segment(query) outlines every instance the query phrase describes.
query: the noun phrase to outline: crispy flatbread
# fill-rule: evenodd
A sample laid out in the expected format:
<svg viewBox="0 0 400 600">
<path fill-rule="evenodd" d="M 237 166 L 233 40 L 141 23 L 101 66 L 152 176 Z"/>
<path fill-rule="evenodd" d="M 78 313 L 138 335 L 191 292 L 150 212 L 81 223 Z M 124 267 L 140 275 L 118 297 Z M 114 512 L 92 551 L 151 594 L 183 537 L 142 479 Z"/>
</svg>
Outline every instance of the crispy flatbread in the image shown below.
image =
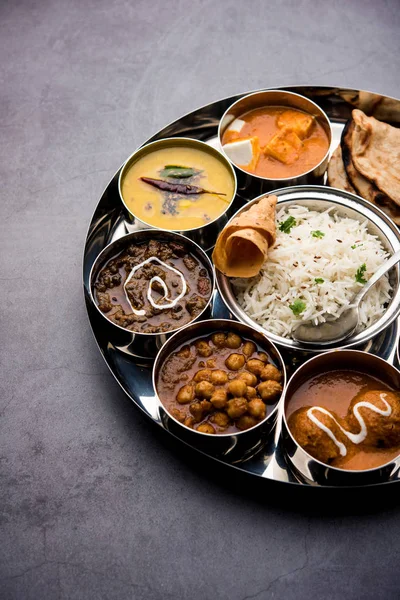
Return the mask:
<svg viewBox="0 0 400 600">
<path fill-rule="evenodd" d="M 275 218 L 277 197 L 272 195 L 263 198 L 247 210 L 236 217 L 224 228 L 218 237 L 212 257 L 216 268 L 227 276 L 249 278 L 258 274 L 267 255 L 269 247 L 275 243 L 276 235 L 276 225 Z"/>
<path fill-rule="evenodd" d="M 400 225 L 400 212 L 399 208 L 387 195 L 382 193 L 374 184 L 357 171 L 352 160 L 351 147 L 352 149 L 352 136 L 354 129 L 354 122 L 351 118 L 346 124 L 341 137 L 341 144 L 343 163 L 348 179 L 358 194 L 362 197 L 368 200 L 383 210 L 396 224 Z"/>
<path fill-rule="evenodd" d="M 376 119 L 365 115 L 362 111 L 356 109 L 352 111 L 354 125 L 351 148 L 351 154 L 354 165 L 359 172 L 373 182 L 385 194 L 398 205 L 400 205 L 400 130 Z"/>
<path fill-rule="evenodd" d="M 351 184 L 348 179 L 343 163 L 341 146 L 339 145 L 335 150 L 331 156 L 327 171 L 327 182 L 329 186 L 344 190 L 352 193 L 356 193 L 356 191 Z"/>
</svg>

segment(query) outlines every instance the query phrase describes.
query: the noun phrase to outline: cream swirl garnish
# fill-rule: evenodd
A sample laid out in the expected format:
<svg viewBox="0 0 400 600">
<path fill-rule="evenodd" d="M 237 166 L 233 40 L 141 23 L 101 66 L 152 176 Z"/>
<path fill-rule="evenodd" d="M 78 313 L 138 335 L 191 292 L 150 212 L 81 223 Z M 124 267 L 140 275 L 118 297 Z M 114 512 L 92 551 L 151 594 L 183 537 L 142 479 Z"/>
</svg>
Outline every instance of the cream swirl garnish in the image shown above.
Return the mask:
<svg viewBox="0 0 400 600">
<path fill-rule="evenodd" d="M 156 257 L 150 257 L 134 267 L 131 271 L 124 284 L 124 288 L 125 294 L 133 312 L 138 316 L 144 316 L 147 312 L 142 309 L 136 309 L 132 306 L 126 288 L 127 284 L 129 283 L 135 272 L 145 265 L 155 261 L 167 269 L 171 270 L 180 277 L 182 284 L 182 290 L 178 296 L 173 300 L 167 296 L 169 291 L 164 281 L 159 276 L 155 276 L 150 279 L 147 291 L 147 298 L 149 302 L 154 308 L 162 310 L 172 308 L 183 298 L 186 293 L 187 289 L 186 281 L 182 273 L 178 270 L 162 261 Z M 163 304 L 155 303 L 152 297 L 152 287 L 155 282 L 159 283 L 163 289 L 164 293 L 163 299 L 167 300 L 167 302 Z"/>
<path fill-rule="evenodd" d="M 386 394 L 382 393 L 380 395 L 380 399 L 387 408 L 384 410 L 379 408 L 370 402 L 362 401 L 355 404 L 353 408 L 353 413 L 360 426 L 360 431 L 358 434 L 354 434 L 344 429 L 333 416 L 329 411 L 321 407 L 313 407 L 308 410 L 307 413 L 308 418 L 323 431 L 326 433 L 339 449 L 341 456 L 347 456 L 347 447 L 337 439 L 333 432 L 316 417 L 313 413 L 318 411 L 329 416 L 348 439 L 355 444 L 359 444 L 363 442 L 367 435 L 367 428 L 364 420 L 359 411 L 362 407 L 367 408 L 383 416 L 390 416 L 392 409 L 389 403 L 385 400 Z"/>
</svg>

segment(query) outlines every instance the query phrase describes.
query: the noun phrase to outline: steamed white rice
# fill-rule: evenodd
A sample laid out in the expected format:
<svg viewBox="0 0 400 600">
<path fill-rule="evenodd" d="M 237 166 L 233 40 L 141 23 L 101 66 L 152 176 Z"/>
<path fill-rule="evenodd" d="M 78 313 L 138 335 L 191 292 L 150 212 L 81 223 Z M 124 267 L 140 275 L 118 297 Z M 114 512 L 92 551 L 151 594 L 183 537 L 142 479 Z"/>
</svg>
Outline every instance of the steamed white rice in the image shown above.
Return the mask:
<svg viewBox="0 0 400 600">
<path fill-rule="evenodd" d="M 363 277 L 367 280 L 382 264 L 389 257 L 378 238 L 367 231 L 367 222 L 337 216 L 334 206 L 323 212 L 312 211 L 301 205 L 293 205 L 288 208 L 282 208 L 277 214 L 277 243 L 271 248 L 259 276 L 249 279 L 236 279 L 232 281 L 239 304 L 250 317 L 268 331 L 280 336 L 289 337 L 294 328 L 302 321 L 312 320 L 317 324 L 326 320 L 321 316 L 326 313 L 338 318 L 354 296 L 364 286 L 355 279 L 358 268 L 365 264 L 366 268 Z M 371 289 L 362 303 L 360 313 L 360 330 L 369 326 L 384 314 L 385 307 L 391 296 L 391 286 L 386 275 Z M 279 225 L 291 216 L 295 218 L 296 224 L 288 233 L 280 232 Z M 306 308 L 296 317 L 291 307 L 298 305 Z M 312 231 L 320 231 L 325 235 L 320 238 L 313 237 Z M 324 281 L 317 284 L 316 279 Z"/>
</svg>

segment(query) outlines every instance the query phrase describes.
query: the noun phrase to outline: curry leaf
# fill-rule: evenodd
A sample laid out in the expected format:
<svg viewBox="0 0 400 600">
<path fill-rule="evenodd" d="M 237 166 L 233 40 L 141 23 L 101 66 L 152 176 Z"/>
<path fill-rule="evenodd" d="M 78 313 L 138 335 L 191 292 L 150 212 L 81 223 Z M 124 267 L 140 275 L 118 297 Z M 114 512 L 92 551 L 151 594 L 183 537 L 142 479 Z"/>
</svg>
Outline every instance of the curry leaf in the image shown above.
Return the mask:
<svg viewBox="0 0 400 600">
<path fill-rule="evenodd" d="M 324 283 L 324 279 L 322 278 L 315 278 L 315 283 L 320 284 Z"/>
<path fill-rule="evenodd" d="M 179 179 L 183 179 L 191 177 L 195 175 L 198 175 L 201 171 L 195 169 L 190 167 L 175 165 L 167 165 L 158 173 L 163 177 L 169 177 Z"/>
<path fill-rule="evenodd" d="M 312 237 L 317 238 L 318 238 L 322 239 L 325 235 L 324 233 L 319 230 L 311 231 Z"/>
</svg>

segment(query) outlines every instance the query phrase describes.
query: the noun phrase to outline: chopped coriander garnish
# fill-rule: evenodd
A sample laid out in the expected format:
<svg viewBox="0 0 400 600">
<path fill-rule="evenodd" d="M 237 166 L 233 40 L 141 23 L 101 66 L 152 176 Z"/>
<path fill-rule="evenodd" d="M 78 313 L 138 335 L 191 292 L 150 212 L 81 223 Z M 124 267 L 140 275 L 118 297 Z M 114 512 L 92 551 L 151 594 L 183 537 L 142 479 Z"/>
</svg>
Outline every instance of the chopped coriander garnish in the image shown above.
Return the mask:
<svg viewBox="0 0 400 600">
<path fill-rule="evenodd" d="M 351 249 L 354 249 L 363 245 L 362 243 L 358 245 L 356 244 L 355 244 L 351 246 Z"/>
<path fill-rule="evenodd" d="M 296 220 L 293 216 L 289 216 L 285 221 L 279 223 L 279 230 L 285 233 L 290 233 L 291 228 L 297 225 Z"/>
<path fill-rule="evenodd" d="M 293 303 L 289 305 L 289 307 L 292 311 L 295 316 L 299 316 L 305 309 L 306 307 L 306 303 L 300 299 L 296 299 Z"/>
<path fill-rule="evenodd" d="M 324 279 L 322 278 L 315 278 L 315 283 L 320 284 L 324 283 Z"/>
<path fill-rule="evenodd" d="M 364 262 L 357 270 L 355 277 L 355 280 L 359 283 L 364 284 L 368 281 L 364 278 L 364 275 L 366 271 L 366 265 Z"/>
<path fill-rule="evenodd" d="M 319 230 L 311 231 L 312 237 L 317 238 L 322 238 L 326 235 L 324 233 Z"/>
</svg>

